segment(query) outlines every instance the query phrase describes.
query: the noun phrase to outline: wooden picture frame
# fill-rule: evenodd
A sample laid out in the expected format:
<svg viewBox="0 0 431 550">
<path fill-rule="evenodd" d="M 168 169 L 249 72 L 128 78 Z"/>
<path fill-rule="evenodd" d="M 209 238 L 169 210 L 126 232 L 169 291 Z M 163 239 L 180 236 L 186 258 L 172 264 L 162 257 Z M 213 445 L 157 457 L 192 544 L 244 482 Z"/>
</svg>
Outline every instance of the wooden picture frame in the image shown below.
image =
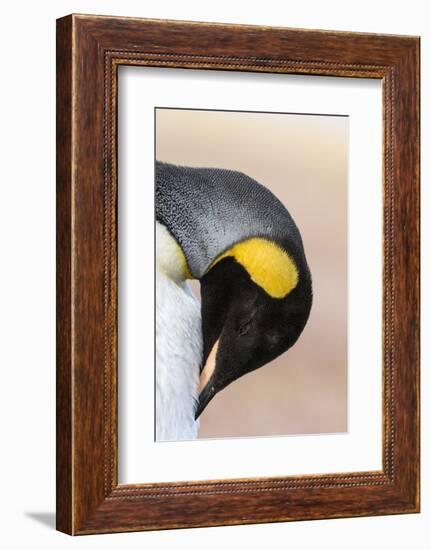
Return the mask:
<svg viewBox="0 0 431 550">
<path fill-rule="evenodd" d="M 71 15 L 57 20 L 57 529 L 69 534 L 82 534 L 406 513 L 419 512 L 419 38 L 415 37 L 109 17 Z M 383 178 L 384 213 L 383 292 L 383 438 L 382 445 L 383 467 L 381 471 L 200 482 L 119 485 L 117 474 L 117 247 L 116 236 L 117 156 L 117 67 L 124 64 L 157 67 L 171 67 L 381 79 L 383 86 L 384 169 Z"/>
</svg>

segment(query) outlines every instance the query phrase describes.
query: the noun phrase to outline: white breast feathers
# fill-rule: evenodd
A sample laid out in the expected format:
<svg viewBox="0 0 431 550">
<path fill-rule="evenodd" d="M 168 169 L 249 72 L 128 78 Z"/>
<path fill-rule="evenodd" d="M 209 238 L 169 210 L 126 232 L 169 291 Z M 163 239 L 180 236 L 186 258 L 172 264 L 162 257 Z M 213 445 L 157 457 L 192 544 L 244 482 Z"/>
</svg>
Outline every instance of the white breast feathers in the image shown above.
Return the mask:
<svg viewBox="0 0 431 550">
<path fill-rule="evenodd" d="M 156 223 L 156 440 L 173 440 L 196 439 L 200 423 L 194 417 L 198 394 L 199 373 L 202 359 L 202 337 L 200 305 L 185 279 L 187 269 L 184 256 L 178 244 L 163 225 Z"/>
</svg>

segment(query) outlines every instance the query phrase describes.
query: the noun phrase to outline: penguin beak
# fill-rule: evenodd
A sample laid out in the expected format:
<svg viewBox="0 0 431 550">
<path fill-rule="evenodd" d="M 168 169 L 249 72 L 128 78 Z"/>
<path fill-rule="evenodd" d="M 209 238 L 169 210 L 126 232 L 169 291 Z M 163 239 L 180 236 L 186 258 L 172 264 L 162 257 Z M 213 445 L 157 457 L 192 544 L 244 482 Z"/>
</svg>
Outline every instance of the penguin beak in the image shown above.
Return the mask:
<svg viewBox="0 0 431 550">
<path fill-rule="evenodd" d="M 200 394 L 199 397 L 198 405 L 196 409 L 195 416 L 195 420 L 197 420 L 208 404 L 216 393 L 215 386 L 210 384 L 208 384 Z"/>
<path fill-rule="evenodd" d="M 195 415 L 195 419 L 197 419 L 217 392 L 215 384 L 213 382 L 216 363 L 216 357 L 219 344 L 219 338 L 215 343 L 200 374 L 199 391 L 199 400 Z"/>
</svg>

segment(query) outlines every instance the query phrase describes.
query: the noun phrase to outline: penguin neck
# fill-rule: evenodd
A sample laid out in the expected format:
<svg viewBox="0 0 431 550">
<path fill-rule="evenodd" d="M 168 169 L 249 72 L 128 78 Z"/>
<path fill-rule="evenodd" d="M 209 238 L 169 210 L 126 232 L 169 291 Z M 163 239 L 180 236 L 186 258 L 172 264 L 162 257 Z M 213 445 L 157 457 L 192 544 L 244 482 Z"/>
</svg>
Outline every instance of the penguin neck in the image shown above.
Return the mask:
<svg viewBox="0 0 431 550">
<path fill-rule="evenodd" d="M 296 257 L 303 255 L 301 238 L 295 224 L 284 206 L 268 189 L 243 173 L 222 169 L 182 167 L 156 162 L 156 219 L 165 226 L 178 244 L 185 257 L 192 278 L 201 279 L 216 260 L 228 251 L 237 243 L 256 237 L 279 243 L 291 253 L 293 261 L 297 264 Z"/>
</svg>

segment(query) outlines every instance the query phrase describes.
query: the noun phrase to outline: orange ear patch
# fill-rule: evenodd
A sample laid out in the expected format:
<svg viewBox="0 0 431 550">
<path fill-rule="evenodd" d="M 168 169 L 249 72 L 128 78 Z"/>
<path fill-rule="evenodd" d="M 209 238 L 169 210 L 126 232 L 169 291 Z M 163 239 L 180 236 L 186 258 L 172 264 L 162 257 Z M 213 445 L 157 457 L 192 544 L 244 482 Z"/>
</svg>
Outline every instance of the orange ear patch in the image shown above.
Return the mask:
<svg viewBox="0 0 431 550">
<path fill-rule="evenodd" d="M 272 241 L 260 238 L 252 238 L 236 244 L 217 258 L 211 266 L 212 267 L 225 257 L 232 257 L 245 268 L 252 280 L 272 297 L 280 299 L 283 298 L 297 286 L 298 280 L 298 271 L 296 265 L 287 253 L 282 248 Z"/>
</svg>

